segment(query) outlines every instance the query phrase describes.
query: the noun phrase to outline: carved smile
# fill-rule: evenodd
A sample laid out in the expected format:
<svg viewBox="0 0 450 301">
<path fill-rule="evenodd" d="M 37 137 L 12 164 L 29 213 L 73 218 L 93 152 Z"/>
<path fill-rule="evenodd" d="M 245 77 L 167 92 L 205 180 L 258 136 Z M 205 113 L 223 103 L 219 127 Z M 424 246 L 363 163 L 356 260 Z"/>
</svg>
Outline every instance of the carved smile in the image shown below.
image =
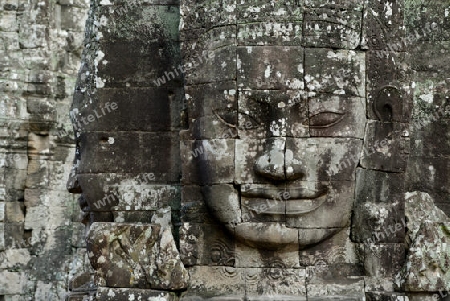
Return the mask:
<svg viewBox="0 0 450 301">
<path fill-rule="evenodd" d="M 296 188 L 288 188 L 283 190 L 272 188 L 267 188 L 258 187 L 258 188 L 244 189 L 240 192 L 243 199 L 243 205 L 245 206 L 251 211 L 259 215 L 285 215 L 289 216 L 302 215 L 313 211 L 320 207 L 327 199 L 326 187 L 321 187 L 320 189 Z"/>
</svg>

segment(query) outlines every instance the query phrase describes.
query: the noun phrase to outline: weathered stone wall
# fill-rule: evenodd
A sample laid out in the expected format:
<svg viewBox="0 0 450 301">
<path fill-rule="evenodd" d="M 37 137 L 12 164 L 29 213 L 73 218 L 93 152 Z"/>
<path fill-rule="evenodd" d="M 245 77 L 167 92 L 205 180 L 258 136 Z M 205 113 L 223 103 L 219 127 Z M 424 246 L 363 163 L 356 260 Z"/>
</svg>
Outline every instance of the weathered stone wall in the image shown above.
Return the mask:
<svg viewBox="0 0 450 301">
<path fill-rule="evenodd" d="M 323 0 L 281 1 L 239 0 L 199 1 L 143 0 L 125 1 L 91 0 L 81 66 L 75 83 L 76 60 L 80 55 L 83 4 L 37 3 L 29 11 L 9 2 L 3 6 L 4 20 L 36 20 L 36 27 L 6 27 L 1 36 L 19 43 L 5 43 L 7 57 L 15 55 L 32 65 L 15 66 L 17 59 L 6 60 L 5 92 L 7 128 L 12 134 L 5 135 L 5 198 L 1 218 L 4 228 L 2 275 L 0 286 L 5 300 L 39 299 L 60 299 L 68 288 L 71 301 L 95 296 L 95 300 L 316 300 L 438 300 L 450 290 L 449 195 L 448 75 L 449 1 L 414 0 L 340 1 Z M 74 126 L 75 148 L 67 131 L 69 96 L 75 86 L 71 114 Z M 70 173 L 68 188 L 73 193 L 82 193 L 77 203 L 64 192 L 64 181 Z M 87 255 L 83 243 L 84 227 L 77 220 L 87 224 Z M 72 151 L 75 155 L 73 170 L 68 167 Z M 30 238 L 30 246 L 16 243 Z"/>
<path fill-rule="evenodd" d="M 449 290 L 447 217 L 438 207 L 448 213 L 447 191 L 446 78 L 446 47 L 448 3 L 428 3 L 417 1 L 226 1 L 181 1 L 180 31 L 182 66 L 178 51 L 178 32 L 172 28 L 178 21 L 178 3 L 158 2 L 93 2 L 85 58 L 80 74 L 80 91 L 74 100 L 75 125 L 112 101 L 119 108 L 97 123 L 89 123 L 77 133 L 77 159 L 71 183 L 73 192 L 83 193 L 85 218 L 91 225 L 88 240 L 99 300 L 124 300 L 129 296 L 175 300 L 405 300 L 432 300 Z M 284 191 L 280 199 L 263 200 Z M 157 185 L 149 184 L 149 172 Z M 319 191 L 331 192 L 322 199 Z M 146 261 L 136 250 L 148 254 Z M 185 99 L 179 95 L 183 83 Z M 317 191 L 314 197 L 303 192 Z M 290 191 L 300 199 L 291 199 Z"/>
<path fill-rule="evenodd" d="M 83 220 L 90 228 L 87 240 L 91 264 L 96 270 L 94 283 L 98 288 L 97 300 L 121 300 L 133 296 L 138 300 L 171 298 L 175 293 L 187 287 L 188 274 L 184 267 L 177 249 L 181 194 L 180 179 L 179 131 L 182 127 L 183 79 L 179 72 L 172 70 L 181 64 L 178 29 L 179 19 L 179 2 L 169 0 L 157 1 L 103 1 L 93 0 L 91 4 L 86 30 L 85 47 L 71 112 L 75 128 L 76 148 L 74 165 L 68 185 L 72 193 L 81 193 L 80 204 L 84 213 Z"/>
<path fill-rule="evenodd" d="M 80 222 L 80 211 L 75 197 L 67 192 L 66 183 L 72 164 L 74 149 L 73 130 L 68 114 L 80 62 L 84 36 L 84 29 L 89 3 L 83 0 L 37 1 L 1 0 L 0 6 L 0 172 L 0 300 L 63 300 L 69 285 L 69 279 L 86 269 L 85 256 L 84 226 Z"/>
</svg>

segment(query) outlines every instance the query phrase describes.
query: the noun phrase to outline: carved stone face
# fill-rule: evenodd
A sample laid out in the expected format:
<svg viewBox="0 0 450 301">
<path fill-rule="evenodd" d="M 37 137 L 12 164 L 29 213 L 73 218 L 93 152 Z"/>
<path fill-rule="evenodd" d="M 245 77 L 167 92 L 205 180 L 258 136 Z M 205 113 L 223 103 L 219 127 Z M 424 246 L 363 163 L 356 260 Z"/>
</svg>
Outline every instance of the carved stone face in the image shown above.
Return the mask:
<svg viewBox="0 0 450 301">
<path fill-rule="evenodd" d="M 71 192 L 83 194 L 79 202 L 90 217 L 89 221 L 121 222 L 125 221 L 150 223 L 150 217 L 145 214 L 179 202 L 180 195 L 179 180 L 180 176 L 179 155 L 180 108 L 182 101 L 182 77 L 171 78 L 162 84 L 157 77 L 167 71 L 167 66 L 178 65 L 180 59 L 176 49 L 179 48 L 178 20 L 179 16 L 178 8 L 162 6 L 141 6 L 139 1 L 133 1 L 124 7 L 117 7 L 110 5 L 92 8 L 90 18 L 104 21 L 88 23 L 86 47 L 76 86 L 71 112 L 77 146 L 73 169 L 67 186 Z M 165 37 L 160 39 L 147 39 L 150 37 Z M 137 17 L 130 18 L 131 13 Z"/>
<path fill-rule="evenodd" d="M 182 136 L 183 180 L 186 185 L 201 185 L 204 200 L 214 216 L 238 238 L 251 245 L 266 248 L 276 248 L 289 244 L 297 244 L 302 247 L 322 241 L 350 224 L 350 213 L 354 199 L 355 173 L 362 149 L 366 119 L 365 78 L 365 53 L 353 49 L 360 43 L 357 32 L 360 28 L 361 8 L 357 5 L 348 9 L 350 20 L 342 40 L 336 41 L 323 34 L 325 22 L 311 17 L 326 12 L 339 23 L 345 24 L 330 6 L 311 3 L 301 7 L 294 6 L 280 15 L 272 2 L 272 10 L 251 14 L 251 5 L 245 1 L 244 5 L 235 7 L 228 17 L 235 20 L 220 20 L 223 26 L 208 29 L 208 21 L 195 25 L 187 9 L 184 14 L 183 45 L 185 64 L 194 66 L 185 73 L 185 91 L 188 104 L 190 129 Z M 344 31 L 337 25 L 331 31 Z"/>
</svg>

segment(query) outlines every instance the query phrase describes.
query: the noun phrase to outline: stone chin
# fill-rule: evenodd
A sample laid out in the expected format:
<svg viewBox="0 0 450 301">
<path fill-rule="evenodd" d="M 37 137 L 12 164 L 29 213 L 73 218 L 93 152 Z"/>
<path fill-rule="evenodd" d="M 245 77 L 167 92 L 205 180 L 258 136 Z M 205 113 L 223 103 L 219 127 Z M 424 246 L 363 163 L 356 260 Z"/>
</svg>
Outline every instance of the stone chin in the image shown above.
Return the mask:
<svg viewBox="0 0 450 301">
<path fill-rule="evenodd" d="M 238 239 L 244 243 L 252 247 L 261 249 L 276 250 L 284 248 L 288 246 L 298 245 L 300 249 L 303 249 L 323 241 L 340 231 L 342 228 L 322 229 L 300 229 L 287 227 L 282 223 L 267 223 L 247 222 L 249 223 L 231 224 L 226 224 L 226 228 Z"/>
</svg>

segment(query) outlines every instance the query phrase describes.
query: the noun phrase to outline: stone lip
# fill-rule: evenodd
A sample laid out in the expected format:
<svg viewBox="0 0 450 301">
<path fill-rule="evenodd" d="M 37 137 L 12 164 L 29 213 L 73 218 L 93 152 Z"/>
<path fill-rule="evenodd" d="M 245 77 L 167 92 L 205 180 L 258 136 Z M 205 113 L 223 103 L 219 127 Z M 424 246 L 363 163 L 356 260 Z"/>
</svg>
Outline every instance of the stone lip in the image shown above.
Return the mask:
<svg viewBox="0 0 450 301">
<path fill-rule="evenodd" d="M 252 201 L 246 201 L 247 207 L 258 215 L 260 214 L 267 215 L 287 215 L 292 216 L 305 214 L 313 211 L 320 207 L 327 199 L 327 190 L 325 186 L 315 189 L 311 189 L 304 187 L 294 187 L 286 189 L 282 189 L 260 187 L 241 190 L 241 196 Z"/>
<path fill-rule="evenodd" d="M 300 215 L 305 214 L 311 212 L 315 210 L 324 204 L 327 199 L 327 194 L 323 194 L 323 195 L 319 197 L 312 200 L 307 199 L 303 200 L 293 200 L 286 203 L 286 215 Z"/>
<path fill-rule="evenodd" d="M 245 189 L 245 188 L 241 191 L 241 195 L 247 197 L 269 198 L 271 199 L 275 198 L 292 199 L 314 199 L 320 197 L 327 192 L 325 186 L 322 186 L 316 189 L 312 189 L 304 187 L 293 187 L 285 189 L 267 188 L 261 187 Z M 284 195 L 286 192 L 286 196 Z"/>
</svg>

